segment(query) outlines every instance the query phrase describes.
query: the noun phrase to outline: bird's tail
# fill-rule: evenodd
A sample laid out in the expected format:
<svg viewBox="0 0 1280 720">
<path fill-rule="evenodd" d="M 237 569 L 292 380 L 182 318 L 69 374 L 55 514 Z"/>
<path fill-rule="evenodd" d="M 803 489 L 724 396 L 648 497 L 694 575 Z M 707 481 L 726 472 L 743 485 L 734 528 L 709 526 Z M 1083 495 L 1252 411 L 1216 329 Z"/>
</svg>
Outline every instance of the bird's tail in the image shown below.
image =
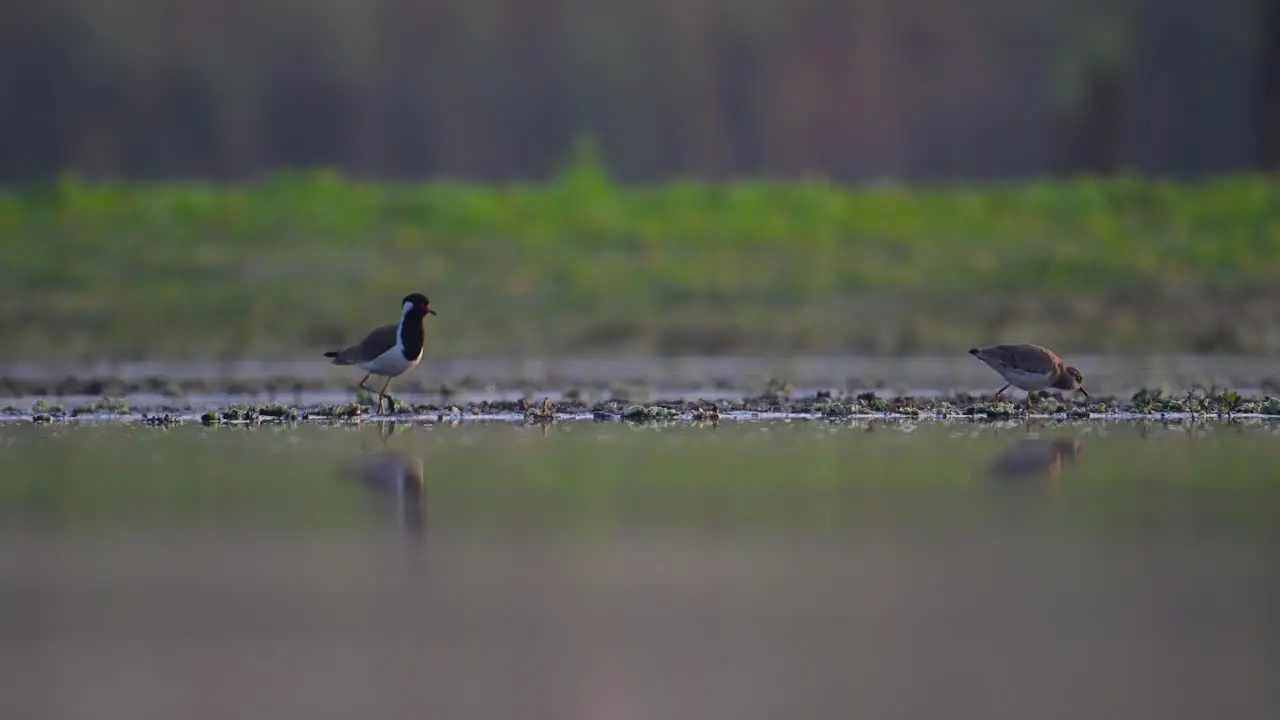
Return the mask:
<svg viewBox="0 0 1280 720">
<path fill-rule="evenodd" d="M 330 350 L 329 352 L 325 352 L 324 356 L 328 357 L 329 361 L 335 365 L 356 365 L 356 360 L 346 354 L 347 350 Z"/>
<path fill-rule="evenodd" d="M 343 366 L 355 364 L 354 360 L 348 357 L 343 356 L 343 351 L 330 351 L 322 353 L 324 357 L 329 358 L 331 363 L 335 365 Z"/>
</svg>

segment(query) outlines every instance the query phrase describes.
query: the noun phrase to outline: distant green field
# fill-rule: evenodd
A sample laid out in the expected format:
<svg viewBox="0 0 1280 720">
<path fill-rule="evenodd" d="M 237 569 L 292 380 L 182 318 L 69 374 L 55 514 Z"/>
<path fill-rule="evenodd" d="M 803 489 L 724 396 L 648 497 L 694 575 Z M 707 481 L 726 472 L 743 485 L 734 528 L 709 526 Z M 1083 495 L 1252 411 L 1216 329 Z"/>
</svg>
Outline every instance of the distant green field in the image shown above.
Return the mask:
<svg viewBox="0 0 1280 720">
<path fill-rule="evenodd" d="M 1280 351 L 1280 178 L 1274 175 L 1238 176 L 1192 183 L 1116 179 L 926 188 L 844 186 L 826 182 L 679 182 L 640 188 L 620 187 L 587 158 L 547 183 L 493 186 L 438 182 L 409 186 L 356 181 L 325 172 L 279 176 L 246 185 L 61 182 L 0 192 L 0 351 L 7 357 L 298 357 L 350 339 L 363 328 L 395 319 L 401 295 L 422 290 L 441 314 L 429 320 L 433 356 L 526 355 L 596 352 L 672 354 L 737 353 L 837 353 L 904 354 L 958 351 L 978 342 L 1032 340 L 1074 351 Z"/>
</svg>

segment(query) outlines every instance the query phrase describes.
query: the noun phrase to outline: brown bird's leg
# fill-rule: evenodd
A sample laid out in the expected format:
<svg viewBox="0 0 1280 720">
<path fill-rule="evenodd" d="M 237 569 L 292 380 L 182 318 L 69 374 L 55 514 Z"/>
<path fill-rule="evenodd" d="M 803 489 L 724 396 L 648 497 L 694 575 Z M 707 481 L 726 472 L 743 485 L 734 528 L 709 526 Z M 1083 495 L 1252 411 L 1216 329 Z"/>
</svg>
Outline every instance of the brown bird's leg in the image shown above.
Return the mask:
<svg viewBox="0 0 1280 720">
<path fill-rule="evenodd" d="M 379 411 L 381 414 L 382 408 L 382 399 L 386 398 L 391 401 L 391 397 L 385 393 L 391 379 L 389 375 L 382 389 L 379 393 Z M 392 399 L 391 404 L 391 409 L 394 410 L 394 402 Z"/>
<path fill-rule="evenodd" d="M 994 393 L 993 398 L 999 397 L 1002 392 L 1010 387 L 1011 384 L 1007 383 L 1004 387 Z"/>
<path fill-rule="evenodd" d="M 1027 394 L 1027 414 L 1030 415 L 1032 411 L 1032 403 L 1033 393 L 1029 391 Z"/>
</svg>

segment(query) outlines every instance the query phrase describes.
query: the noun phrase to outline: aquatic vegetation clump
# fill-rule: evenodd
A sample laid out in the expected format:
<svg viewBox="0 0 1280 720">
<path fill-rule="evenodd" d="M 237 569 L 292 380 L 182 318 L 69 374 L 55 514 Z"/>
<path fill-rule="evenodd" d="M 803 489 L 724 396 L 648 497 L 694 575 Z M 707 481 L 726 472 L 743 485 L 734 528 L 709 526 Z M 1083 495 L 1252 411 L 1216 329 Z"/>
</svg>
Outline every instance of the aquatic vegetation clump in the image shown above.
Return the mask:
<svg viewBox="0 0 1280 720">
<path fill-rule="evenodd" d="M 243 422 L 254 422 L 257 418 L 257 413 L 253 408 L 243 405 L 234 405 L 221 413 L 221 418 L 222 422 L 232 423 Z"/>
<path fill-rule="evenodd" d="M 1239 393 L 1234 391 L 1226 391 L 1221 397 L 1221 405 L 1224 410 L 1229 413 L 1233 413 L 1240 410 L 1242 403 L 1242 399 Z"/>
<path fill-rule="evenodd" d="M 297 408 L 288 406 L 278 403 L 271 403 L 256 409 L 258 416 L 273 418 L 279 421 L 290 422 L 295 422 L 300 420 L 301 416 Z"/>
<path fill-rule="evenodd" d="M 59 405 L 52 404 L 42 398 L 33 403 L 31 410 L 35 414 L 41 414 L 55 416 L 65 415 L 66 411 Z"/>
<path fill-rule="evenodd" d="M 855 410 L 855 406 L 846 404 L 841 402 L 826 402 L 814 404 L 814 410 L 820 415 L 827 418 L 842 418 L 854 414 Z"/>
<path fill-rule="evenodd" d="M 1267 414 L 1267 409 L 1275 399 L 1270 397 L 1256 398 L 1246 398 L 1237 391 L 1212 388 L 1205 390 L 1190 389 L 1181 397 L 1167 396 L 1161 390 L 1144 388 L 1133 395 L 1128 402 L 1120 407 L 1123 412 L 1146 415 L 1157 415 L 1169 413 L 1203 415 Z"/>
<path fill-rule="evenodd" d="M 679 416 L 679 412 L 671 408 L 653 405 L 632 405 L 622 410 L 621 419 L 633 422 L 648 422 L 668 420 L 673 420 Z"/>
<path fill-rule="evenodd" d="M 1020 413 L 1024 413 L 1026 408 L 1021 404 L 1008 401 L 994 399 L 984 403 L 976 403 L 967 407 L 964 414 L 976 417 L 982 417 L 988 419 L 1006 419 L 1011 418 Z"/>
<path fill-rule="evenodd" d="M 82 406 L 73 407 L 70 412 L 71 416 L 76 417 L 84 415 L 128 415 L 133 411 L 127 401 L 121 398 L 110 398 L 104 397 L 102 400 Z"/>
<path fill-rule="evenodd" d="M 222 410 L 210 410 L 203 413 L 200 417 L 200 421 L 206 425 L 223 424 L 250 424 L 296 422 L 301 420 L 303 416 L 298 408 L 277 403 L 272 403 L 264 406 L 237 404 Z"/>
<path fill-rule="evenodd" d="M 321 405 L 305 413 L 309 417 L 344 419 L 353 419 L 361 417 L 363 413 L 362 406 L 358 403 L 352 402 L 350 403 L 335 405 Z"/>
</svg>

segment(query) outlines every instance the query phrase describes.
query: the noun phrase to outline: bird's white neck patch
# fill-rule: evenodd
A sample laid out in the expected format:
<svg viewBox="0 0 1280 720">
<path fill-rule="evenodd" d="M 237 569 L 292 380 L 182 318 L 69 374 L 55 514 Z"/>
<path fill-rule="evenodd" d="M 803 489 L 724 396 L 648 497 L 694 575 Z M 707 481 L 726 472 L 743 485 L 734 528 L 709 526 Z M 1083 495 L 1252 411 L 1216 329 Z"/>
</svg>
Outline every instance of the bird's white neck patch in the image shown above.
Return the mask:
<svg viewBox="0 0 1280 720">
<path fill-rule="evenodd" d="M 403 303 L 401 320 L 397 328 L 396 337 L 396 348 L 400 351 L 404 351 L 404 347 L 403 333 L 408 314 L 415 308 L 414 304 L 407 301 Z"/>
</svg>

